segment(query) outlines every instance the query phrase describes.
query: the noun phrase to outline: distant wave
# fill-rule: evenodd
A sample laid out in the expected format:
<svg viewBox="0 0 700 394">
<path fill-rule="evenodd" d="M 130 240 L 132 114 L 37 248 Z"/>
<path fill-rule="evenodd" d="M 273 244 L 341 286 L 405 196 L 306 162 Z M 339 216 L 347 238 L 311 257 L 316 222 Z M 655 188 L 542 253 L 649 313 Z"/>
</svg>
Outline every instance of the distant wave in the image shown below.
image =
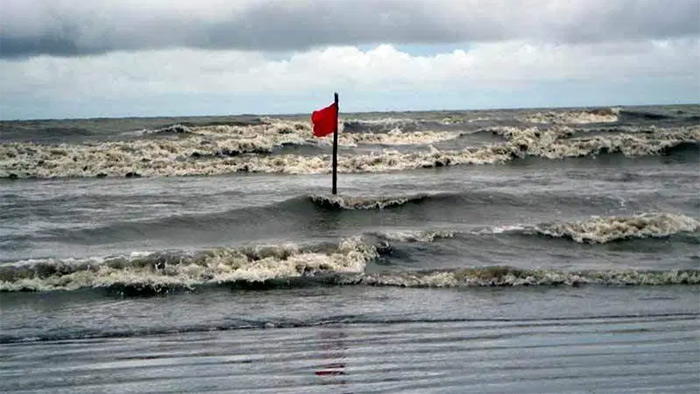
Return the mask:
<svg viewBox="0 0 700 394">
<path fill-rule="evenodd" d="M 217 125 L 194 127 L 177 124 L 154 130 L 141 130 L 141 135 L 161 135 L 169 138 L 147 139 L 97 143 L 46 145 L 31 143 L 16 143 L 0 144 L 0 178 L 27 178 L 129 176 L 155 176 L 208 175 L 237 172 L 319 173 L 327 171 L 327 163 L 321 161 L 328 156 L 281 155 L 273 157 L 265 157 L 276 150 L 288 145 L 305 146 L 331 145 L 331 138 L 314 138 L 307 122 L 298 122 L 275 120 L 274 123 L 244 126 Z M 340 134 L 339 144 L 343 146 L 374 145 L 426 145 L 460 137 L 459 132 L 423 131 L 406 132 L 400 129 L 393 129 L 387 133 Z"/>
<path fill-rule="evenodd" d="M 167 126 L 156 129 L 145 129 L 139 130 L 135 132 L 130 132 L 130 134 L 144 135 L 157 134 L 191 134 L 192 130 L 188 126 L 180 124 L 175 124 Z"/>
<path fill-rule="evenodd" d="M 293 132 L 303 127 L 292 122 L 280 122 L 280 123 L 249 126 L 212 126 L 193 128 L 181 125 L 173 125 L 153 132 L 183 134 L 184 138 L 158 139 L 146 139 L 100 143 L 45 145 L 30 143 L 12 143 L 0 145 L 0 177 L 20 176 L 25 177 L 60 177 L 145 175 L 161 172 L 165 175 L 186 162 L 207 174 L 206 166 L 200 158 L 215 159 L 227 158 L 249 153 L 270 153 L 276 148 L 290 144 L 304 144 L 311 135 L 306 124 L 308 136 Z"/>
<path fill-rule="evenodd" d="M 647 120 L 660 120 L 672 118 L 672 116 L 653 112 L 634 110 L 628 109 L 620 110 L 620 114 L 626 118 L 642 119 Z"/>
<path fill-rule="evenodd" d="M 360 134 L 346 133 L 339 135 L 339 144 L 347 146 L 357 146 L 358 144 L 393 145 L 425 145 L 453 139 L 460 137 L 460 133 L 441 131 L 405 131 L 399 128 L 395 128 L 386 133 L 362 133 Z"/>
<path fill-rule="evenodd" d="M 445 125 L 457 125 L 467 123 L 486 122 L 494 119 L 493 117 L 487 116 L 475 116 L 477 117 L 461 115 L 453 114 L 440 120 L 440 124 Z"/>
<path fill-rule="evenodd" d="M 329 173 L 329 155 L 308 156 L 291 154 L 270 156 L 265 154 L 284 144 L 309 144 L 308 139 L 295 131 L 297 126 L 282 123 L 277 125 L 250 126 L 262 129 L 259 134 L 249 135 L 251 127 L 213 126 L 207 128 L 206 135 L 225 135 L 212 139 L 203 134 L 184 139 L 114 142 L 91 145 L 40 145 L 29 143 L 0 144 L 0 174 L 1 178 L 116 176 L 167 176 L 210 175 L 240 172 L 250 172 L 296 174 L 310 174 Z M 460 150 L 440 150 L 433 148 L 429 151 L 403 152 L 387 150 L 377 153 L 339 156 L 339 171 L 346 173 L 383 172 L 468 164 L 495 164 L 529 156 L 551 159 L 592 156 L 608 153 L 621 153 L 627 156 L 657 155 L 683 144 L 698 144 L 700 140 L 700 126 L 653 130 L 631 133 L 615 133 L 576 137 L 574 130 L 564 126 L 541 129 L 537 128 L 495 127 L 482 130 L 496 134 L 504 138 L 506 142 Z"/>
<path fill-rule="evenodd" d="M 342 124 L 343 130 L 349 133 L 360 132 L 385 132 L 400 128 L 406 130 L 415 130 L 421 122 L 419 120 L 403 118 L 389 118 L 375 119 L 345 119 Z"/>
<path fill-rule="evenodd" d="M 620 110 L 616 108 L 604 108 L 602 109 L 597 109 L 581 111 L 559 111 L 539 112 L 522 117 L 522 120 L 532 123 L 565 124 L 580 124 L 603 123 L 613 123 L 619 120 Z"/>
</svg>

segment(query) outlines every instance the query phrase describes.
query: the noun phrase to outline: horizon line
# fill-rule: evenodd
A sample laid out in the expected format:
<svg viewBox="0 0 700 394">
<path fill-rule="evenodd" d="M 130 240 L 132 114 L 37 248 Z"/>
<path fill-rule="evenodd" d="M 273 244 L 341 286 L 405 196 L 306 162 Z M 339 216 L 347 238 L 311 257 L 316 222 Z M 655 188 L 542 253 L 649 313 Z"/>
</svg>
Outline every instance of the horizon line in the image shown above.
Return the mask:
<svg viewBox="0 0 700 394">
<path fill-rule="evenodd" d="M 365 111 L 353 111 L 345 112 L 341 111 L 340 114 L 403 113 L 441 112 L 492 111 L 525 110 L 525 109 L 536 110 L 559 109 L 593 109 L 604 108 L 627 107 L 629 108 L 653 106 L 659 107 L 676 106 L 689 106 L 700 105 L 700 101 L 693 103 L 665 103 L 661 104 L 657 103 L 633 104 L 609 104 L 574 106 L 563 106 L 529 107 L 524 106 L 502 107 L 464 108 L 458 109 L 449 108 L 443 109 L 420 109 Z M 106 116 L 63 118 L 24 118 L 4 119 L 0 117 L 0 122 L 54 121 L 83 120 L 137 119 L 180 118 L 230 117 L 242 117 L 246 116 L 259 117 L 269 116 L 270 117 L 291 117 L 307 115 L 307 113 L 298 112 L 294 113 L 249 113 L 227 114 L 191 115 L 131 116 Z M 311 109 L 308 113 L 309 116 L 314 109 Z"/>
</svg>

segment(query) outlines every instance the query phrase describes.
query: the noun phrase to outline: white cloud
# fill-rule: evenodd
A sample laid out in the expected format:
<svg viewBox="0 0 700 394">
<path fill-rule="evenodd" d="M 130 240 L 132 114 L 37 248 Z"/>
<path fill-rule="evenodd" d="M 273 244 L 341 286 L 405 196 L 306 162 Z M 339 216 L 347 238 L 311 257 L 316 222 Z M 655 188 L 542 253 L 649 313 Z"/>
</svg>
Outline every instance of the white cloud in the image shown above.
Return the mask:
<svg viewBox="0 0 700 394">
<path fill-rule="evenodd" d="M 429 108 L 493 105 L 550 105 L 585 102 L 560 97 L 552 98 L 552 94 L 586 97 L 586 102 L 653 102 L 700 101 L 700 2 L 696 0 L 535 0 L 518 2 L 510 0 L 162 0 L 145 1 L 133 0 L 0 0 L 0 118 L 57 116 L 146 115 L 225 112 L 229 108 L 216 102 L 236 100 L 241 111 L 264 112 L 305 110 L 311 97 L 334 90 L 355 94 L 360 109 L 374 109 L 377 104 L 392 100 L 394 107 Z M 457 48 L 462 48 L 428 56 L 407 47 Z"/>
<path fill-rule="evenodd" d="M 36 57 L 20 61 L 0 61 L 0 87 L 5 94 L 64 95 L 94 97 L 132 94 L 234 92 L 291 92 L 329 88 L 438 90 L 448 86 L 455 87 L 509 85 L 564 80 L 595 81 L 629 79 L 644 77 L 683 77 L 700 78 L 700 39 L 684 39 L 671 41 L 573 45 L 535 44 L 520 41 L 477 44 L 466 49 L 429 56 L 413 56 L 390 45 L 383 45 L 364 51 L 352 46 L 331 47 L 298 53 L 284 60 L 270 60 L 263 53 L 243 51 L 218 51 L 183 49 L 140 52 L 117 52 L 104 55 L 74 58 Z"/>
<path fill-rule="evenodd" d="M 108 54 L 74 58 L 43 56 L 18 61 L 0 60 L 0 118 L 61 116 L 55 112 L 67 111 L 69 116 L 128 116 L 133 109 L 110 108 L 111 103 L 138 102 L 146 105 L 140 114 L 158 115 L 196 108 L 202 114 L 227 110 L 196 103 L 204 96 L 216 96 L 228 100 L 255 95 L 257 103 L 245 106 L 251 112 L 304 111 L 308 104 L 274 106 L 270 102 L 279 102 L 281 97 L 310 97 L 320 93 L 336 90 L 360 97 L 377 97 L 388 94 L 413 96 L 411 106 L 434 110 L 437 103 L 419 97 L 427 92 L 437 96 L 447 92 L 495 92 L 522 91 L 528 88 L 564 84 L 588 90 L 623 83 L 634 83 L 638 80 L 657 80 L 656 85 L 671 81 L 669 89 L 684 90 L 683 99 L 700 100 L 700 39 L 677 39 L 661 41 L 563 45 L 517 41 L 475 44 L 467 48 L 429 56 L 410 55 L 390 45 L 380 45 L 364 51 L 352 46 L 336 46 L 292 54 L 287 59 L 274 59 L 261 52 L 181 49 L 137 52 L 113 52 Z M 656 102 L 655 91 L 642 92 L 645 102 Z M 167 100 L 174 97 L 190 101 L 191 105 L 175 104 Z M 562 97 L 551 97 L 548 105 L 562 104 Z M 521 98 L 518 105 L 543 105 Z M 32 103 L 42 103 L 46 107 L 26 108 Z M 459 108 L 462 104 L 456 100 L 451 106 Z M 371 105 L 357 108 L 372 109 Z M 544 87 L 539 94 L 546 95 Z"/>
</svg>

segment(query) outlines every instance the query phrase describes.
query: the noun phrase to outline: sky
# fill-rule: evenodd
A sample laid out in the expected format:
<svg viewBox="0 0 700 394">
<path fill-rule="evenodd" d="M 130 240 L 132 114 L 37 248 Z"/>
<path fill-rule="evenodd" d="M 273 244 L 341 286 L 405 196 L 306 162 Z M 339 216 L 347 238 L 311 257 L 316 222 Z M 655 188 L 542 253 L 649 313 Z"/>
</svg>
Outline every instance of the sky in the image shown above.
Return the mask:
<svg viewBox="0 0 700 394">
<path fill-rule="evenodd" d="M 700 103 L 700 0 L 203 0 L 0 0 L 0 120 L 18 119 L 304 113 L 329 104 L 335 91 L 339 93 L 341 112 L 587 106 Z"/>
</svg>

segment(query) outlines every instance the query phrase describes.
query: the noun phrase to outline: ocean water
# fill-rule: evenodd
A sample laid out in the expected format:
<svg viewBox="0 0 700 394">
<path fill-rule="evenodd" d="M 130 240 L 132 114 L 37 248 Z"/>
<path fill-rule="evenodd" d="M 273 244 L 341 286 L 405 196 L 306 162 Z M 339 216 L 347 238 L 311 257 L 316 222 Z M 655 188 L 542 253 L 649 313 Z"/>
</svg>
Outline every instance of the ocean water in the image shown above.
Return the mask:
<svg viewBox="0 0 700 394">
<path fill-rule="evenodd" d="M 700 105 L 672 106 L 341 114 L 338 196 L 329 195 L 331 138 L 313 138 L 307 115 L 60 120 L 0 122 L 0 391 L 5 392 L 456 392 L 698 392 L 700 388 Z"/>
</svg>

